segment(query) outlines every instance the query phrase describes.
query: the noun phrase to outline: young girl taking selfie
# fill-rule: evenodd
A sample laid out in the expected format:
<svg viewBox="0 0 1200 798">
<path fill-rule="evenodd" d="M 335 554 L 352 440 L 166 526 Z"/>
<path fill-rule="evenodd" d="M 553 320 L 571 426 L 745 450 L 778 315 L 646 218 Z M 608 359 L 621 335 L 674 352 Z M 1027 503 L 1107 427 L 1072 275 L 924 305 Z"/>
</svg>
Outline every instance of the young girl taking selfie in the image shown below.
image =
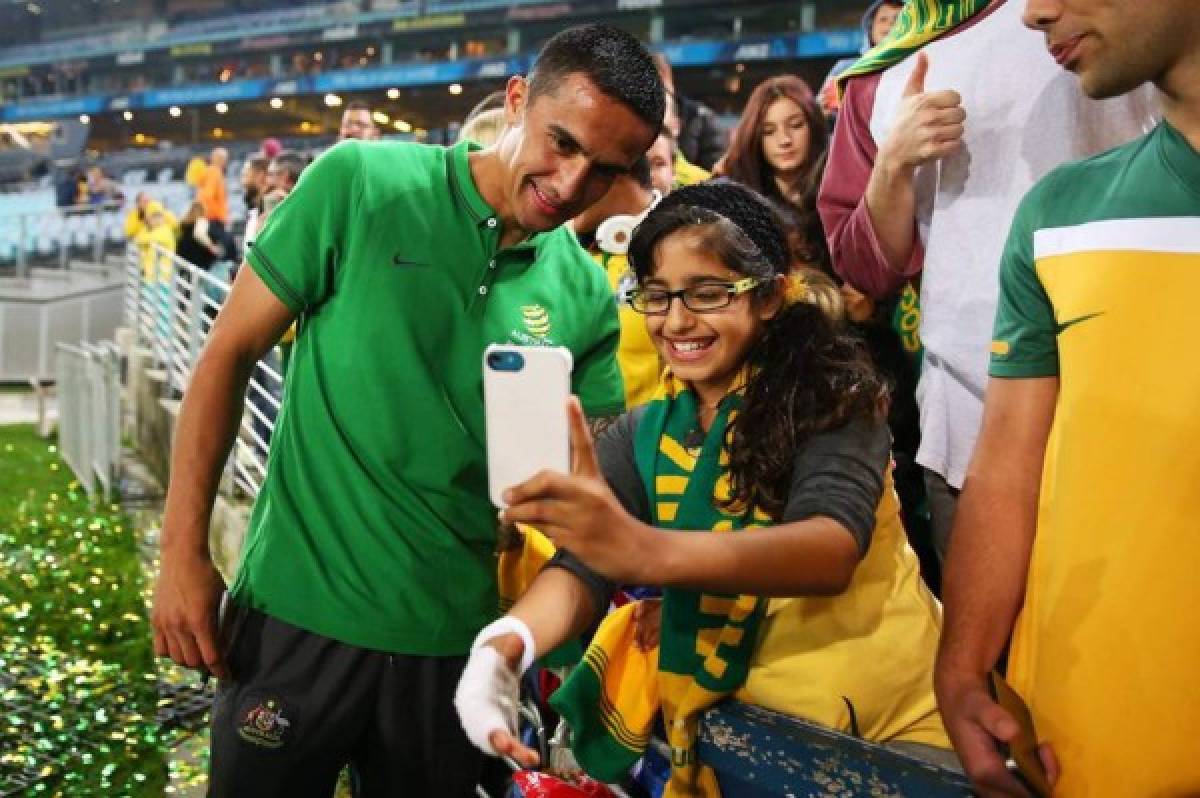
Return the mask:
<svg viewBox="0 0 1200 798">
<path fill-rule="evenodd" d="M 606 609 L 611 584 L 661 586 L 662 607 L 638 608 L 639 641 L 658 643 L 657 687 L 679 787 L 708 793 L 716 783 L 691 752 L 700 710 L 726 695 L 902 748 L 935 761 L 953 761 L 932 691 L 932 665 L 941 621 L 939 605 L 925 589 L 902 527 L 890 478 L 886 394 L 860 347 L 818 306 L 804 282 L 789 274 L 786 236 L 767 202 L 750 190 L 723 180 L 683 188 L 666 197 L 636 230 L 628 253 L 639 282 L 630 302 L 641 314 L 667 368 L 655 400 L 619 418 L 592 442 L 577 404 L 572 404 L 572 473 L 544 472 L 508 491 L 502 521 L 536 526 L 559 546 L 559 553 L 505 617 L 481 631 L 455 698 L 467 734 L 483 749 L 532 764 L 537 756 L 514 739 L 510 716 L 517 674 L 536 657 L 583 632 Z"/>
</svg>

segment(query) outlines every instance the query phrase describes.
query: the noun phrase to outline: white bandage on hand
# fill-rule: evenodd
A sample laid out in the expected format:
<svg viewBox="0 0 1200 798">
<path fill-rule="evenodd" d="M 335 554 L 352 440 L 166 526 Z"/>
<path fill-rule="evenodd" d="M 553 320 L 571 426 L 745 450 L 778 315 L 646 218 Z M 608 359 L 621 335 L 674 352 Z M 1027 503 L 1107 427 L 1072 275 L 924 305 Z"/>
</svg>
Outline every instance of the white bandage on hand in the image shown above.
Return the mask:
<svg viewBox="0 0 1200 798">
<path fill-rule="evenodd" d="M 484 644 L 488 641 L 503 634 L 513 633 L 521 637 L 524 644 L 520 674 L 532 663 L 534 656 L 532 634 L 524 623 L 514 618 L 505 617 L 484 628 L 476 638 L 456 690 L 454 701 L 462 726 L 469 740 L 482 751 L 494 756 L 499 755 L 489 740 L 493 731 L 504 731 L 515 738 L 518 732 L 519 673 L 513 670 L 495 648 Z"/>
<path fill-rule="evenodd" d="M 517 733 L 519 690 L 518 677 L 495 648 L 486 646 L 473 650 L 463 671 L 455 694 L 454 703 L 462 726 L 469 740 L 482 751 L 495 757 L 498 753 L 491 744 L 490 737 L 493 731 L 504 731 L 515 737 Z"/>
</svg>

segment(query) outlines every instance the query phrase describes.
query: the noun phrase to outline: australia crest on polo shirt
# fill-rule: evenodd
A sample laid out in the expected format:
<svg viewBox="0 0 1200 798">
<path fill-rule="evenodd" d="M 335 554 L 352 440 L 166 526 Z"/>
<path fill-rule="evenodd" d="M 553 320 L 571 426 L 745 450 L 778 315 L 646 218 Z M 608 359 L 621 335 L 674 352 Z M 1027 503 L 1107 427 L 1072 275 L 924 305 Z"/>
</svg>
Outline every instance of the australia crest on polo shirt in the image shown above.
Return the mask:
<svg viewBox="0 0 1200 798">
<path fill-rule="evenodd" d="M 526 346 L 551 346 L 555 345 L 551 337 L 553 330 L 553 326 L 550 314 L 546 307 L 540 304 L 529 304 L 520 306 L 520 324 L 510 330 L 510 338 L 515 343 Z"/>
<path fill-rule="evenodd" d="M 238 735 L 244 740 L 257 746 L 274 749 L 283 747 L 294 733 L 295 715 L 294 708 L 277 695 L 257 692 L 248 695 L 241 703 L 235 717 Z"/>
</svg>

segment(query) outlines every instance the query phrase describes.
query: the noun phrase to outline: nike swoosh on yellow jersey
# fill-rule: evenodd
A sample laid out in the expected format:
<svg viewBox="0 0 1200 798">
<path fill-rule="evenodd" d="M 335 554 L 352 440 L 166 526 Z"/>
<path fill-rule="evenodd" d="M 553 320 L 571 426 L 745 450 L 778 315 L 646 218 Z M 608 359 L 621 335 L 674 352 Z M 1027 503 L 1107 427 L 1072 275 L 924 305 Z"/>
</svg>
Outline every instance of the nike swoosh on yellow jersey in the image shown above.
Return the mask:
<svg viewBox="0 0 1200 798">
<path fill-rule="evenodd" d="M 1070 327 L 1099 316 L 1104 315 L 1104 312 L 1101 311 L 1083 315 L 1063 322 L 1057 323 L 1055 327 L 1056 335 L 1060 335 Z"/>
</svg>

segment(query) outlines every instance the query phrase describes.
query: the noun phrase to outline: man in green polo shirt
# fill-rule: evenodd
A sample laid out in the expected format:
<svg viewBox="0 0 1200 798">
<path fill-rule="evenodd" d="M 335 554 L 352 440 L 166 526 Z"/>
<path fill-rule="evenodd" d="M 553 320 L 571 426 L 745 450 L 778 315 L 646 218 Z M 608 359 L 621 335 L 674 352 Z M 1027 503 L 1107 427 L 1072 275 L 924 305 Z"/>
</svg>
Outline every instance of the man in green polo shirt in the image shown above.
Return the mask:
<svg viewBox="0 0 1200 798">
<path fill-rule="evenodd" d="M 481 369 L 483 348 L 493 342 L 566 346 L 575 357 L 574 389 L 591 415 L 612 415 L 624 407 L 617 361 L 618 318 L 606 280 L 562 224 L 599 199 L 653 142 L 663 115 L 663 91 L 650 56 L 634 37 L 605 25 L 565 30 L 545 45 L 528 79 L 513 77 L 506 89 L 506 130 L 492 149 L 346 142 L 317 159 L 258 236 L 194 371 L 177 430 L 162 538 L 162 566 L 153 616 L 156 653 L 222 676 L 213 712 L 212 795 L 329 796 L 340 768 L 350 763 L 363 795 L 473 796 L 482 760 L 461 730 L 450 701 L 472 638 L 496 614 L 495 509 L 487 499 Z M 215 487 L 236 432 L 246 381 L 255 363 L 295 318 L 300 322 L 267 468 L 219 637 L 215 619 L 222 583 L 208 556 L 207 531 Z"/>
</svg>

